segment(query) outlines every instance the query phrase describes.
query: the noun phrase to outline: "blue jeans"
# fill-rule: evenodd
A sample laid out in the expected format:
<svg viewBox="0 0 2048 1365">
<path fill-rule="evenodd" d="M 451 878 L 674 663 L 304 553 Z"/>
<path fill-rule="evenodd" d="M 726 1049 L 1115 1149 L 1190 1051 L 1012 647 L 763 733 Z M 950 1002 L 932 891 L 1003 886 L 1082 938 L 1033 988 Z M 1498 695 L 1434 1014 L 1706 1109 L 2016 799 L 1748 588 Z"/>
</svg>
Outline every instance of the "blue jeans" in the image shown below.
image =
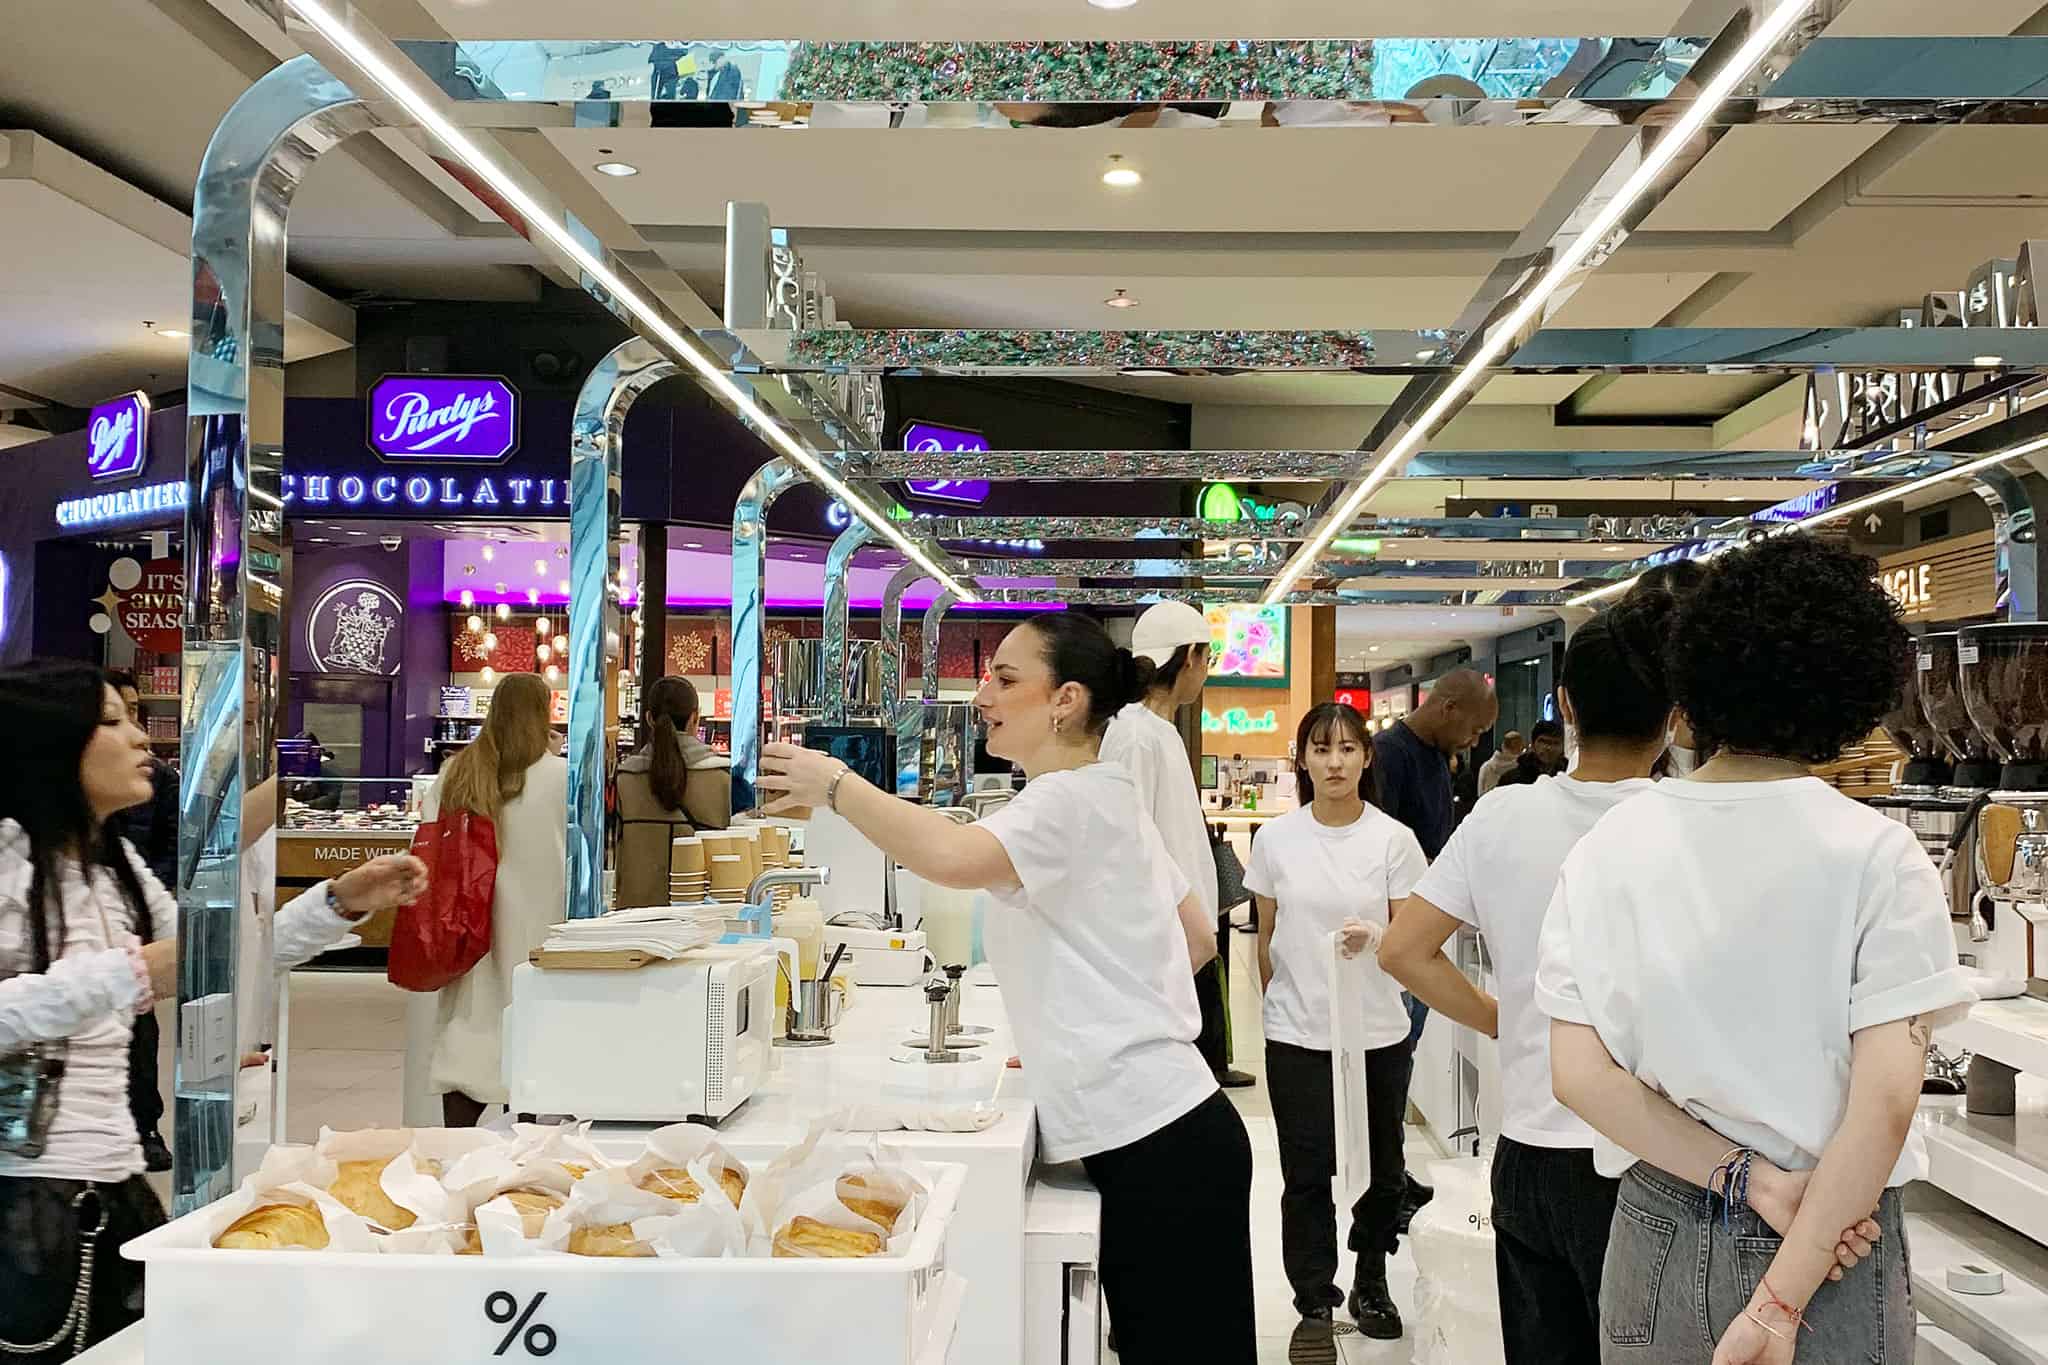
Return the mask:
<svg viewBox="0 0 2048 1365">
<path fill-rule="evenodd" d="M 1403 992 L 1403 1000 L 1408 1012 L 1411 1024 L 1408 1046 L 1412 1049 L 1418 1044 L 1430 1012 L 1426 1003 L 1409 993 Z"/>
<path fill-rule="evenodd" d="M 1603 1271 L 1599 1305 L 1602 1365 L 1708 1365 L 1722 1331 L 1745 1309 L 1783 1240 L 1748 1207 L 1723 1214 L 1721 1201 L 1688 1182 L 1640 1162 L 1621 1181 Z M 1882 1235 L 1872 1254 L 1835 1283 L 1823 1283 L 1805 1310 L 1811 1331 L 1800 1334 L 1796 1358 L 1803 1365 L 1908 1365 L 1914 1358 L 1916 1329 L 1910 1294 L 1910 1263 L 1899 1190 L 1885 1191 L 1877 1215 Z"/>
</svg>

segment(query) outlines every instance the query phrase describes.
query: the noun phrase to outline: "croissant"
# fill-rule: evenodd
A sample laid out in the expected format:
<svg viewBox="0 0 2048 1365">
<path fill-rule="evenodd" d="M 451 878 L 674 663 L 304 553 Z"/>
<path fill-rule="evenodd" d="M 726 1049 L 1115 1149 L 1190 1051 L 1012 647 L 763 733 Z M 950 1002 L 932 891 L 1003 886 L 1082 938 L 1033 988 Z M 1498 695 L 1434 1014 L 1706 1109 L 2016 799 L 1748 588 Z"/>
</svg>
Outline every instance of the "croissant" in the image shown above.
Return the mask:
<svg viewBox="0 0 2048 1365">
<path fill-rule="evenodd" d="M 741 1170 L 728 1167 L 720 1170 L 717 1175 L 718 1182 L 736 1209 L 740 1205 L 747 1183 L 747 1177 Z"/>
<path fill-rule="evenodd" d="M 638 1182 L 637 1189 L 657 1194 L 682 1204 L 696 1204 L 701 1197 L 702 1188 L 698 1181 L 682 1168 L 662 1167 L 650 1171 Z"/>
<path fill-rule="evenodd" d="M 297 1249 L 321 1250 L 329 1245 L 328 1233 L 319 1210 L 313 1206 L 294 1204 L 271 1204 L 257 1207 L 238 1219 L 214 1239 L 214 1248 L 266 1251 Z"/>
<path fill-rule="evenodd" d="M 569 1254 L 594 1257 L 651 1257 L 655 1255 L 654 1250 L 635 1240 L 630 1224 L 615 1224 L 576 1228 L 571 1233 L 567 1247 Z"/>
<path fill-rule="evenodd" d="M 368 1220 L 388 1230 L 397 1231 L 412 1227 L 417 1215 L 397 1205 L 383 1190 L 380 1182 L 381 1173 L 388 1162 L 384 1160 L 364 1160 L 339 1163 L 339 1174 L 328 1190 L 339 1203 Z"/>
<path fill-rule="evenodd" d="M 883 1250 L 883 1238 L 877 1233 L 840 1228 L 803 1216 L 797 1216 L 775 1234 L 772 1253 L 774 1258 L 856 1258 L 877 1255 Z"/>
<path fill-rule="evenodd" d="M 850 1173 L 840 1178 L 836 1187 L 840 1202 L 855 1213 L 875 1223 L 886 1231 L 893 1230 L 907 1202 L 898 1192 L 878 1183 L 872 1187 L 866 1176 Z"/>
<path fill-rule="evenodd" d="M 589 1172 L 589 1166 L 573 1163 L 564 1162 L 560 1164 L 569 1174 L 573 1180 L 582 1180 Z"/>
</svg>

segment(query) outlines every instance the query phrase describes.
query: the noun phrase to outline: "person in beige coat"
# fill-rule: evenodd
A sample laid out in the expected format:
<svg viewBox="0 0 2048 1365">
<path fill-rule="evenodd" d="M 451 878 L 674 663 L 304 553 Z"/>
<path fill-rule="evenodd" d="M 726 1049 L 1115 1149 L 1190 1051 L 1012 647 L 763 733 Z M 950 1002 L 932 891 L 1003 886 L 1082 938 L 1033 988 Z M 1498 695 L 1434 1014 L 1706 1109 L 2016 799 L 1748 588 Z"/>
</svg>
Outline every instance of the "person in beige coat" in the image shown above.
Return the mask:
<svg viewBox="0 0 2048 1365">
<path fill-rule="evenodd" d="M 616 856 L 616 903 L 620 908 L 670 905 L 669 877 L 671 841 L 703 829 L 727 829 L 731 818 L 729 761 L 698 740 L 699 702 L 695 687 L 684 677 L 660 678 L 649 691 L 643 711 L 648 737 L 646 745 L 620 763 L 617 781 L 620 830 Z"/>
<path fill-rule="evenodd" d="M 494 821 L 499 860 L 493 897 L 491 950 L 465 974 L 439 992 L 436 1031 L 430 1062 L 430 1088 L 441 1096 L 445 1123 L 450 1127 L 474 1126 L 491 1103 L 504 1103 L 509 1095 L 502 1073 L 502 1014 L 510 1001 L 512 973 L 566 916 L 566 761 L 554 751 L 549 690 L 538 674 L 509 674 L 497 684 L 482 734 L 448 763 L 426 800 L 423 818 L 433 820 L 443 811 L 468 810 Z"/>
</svg>

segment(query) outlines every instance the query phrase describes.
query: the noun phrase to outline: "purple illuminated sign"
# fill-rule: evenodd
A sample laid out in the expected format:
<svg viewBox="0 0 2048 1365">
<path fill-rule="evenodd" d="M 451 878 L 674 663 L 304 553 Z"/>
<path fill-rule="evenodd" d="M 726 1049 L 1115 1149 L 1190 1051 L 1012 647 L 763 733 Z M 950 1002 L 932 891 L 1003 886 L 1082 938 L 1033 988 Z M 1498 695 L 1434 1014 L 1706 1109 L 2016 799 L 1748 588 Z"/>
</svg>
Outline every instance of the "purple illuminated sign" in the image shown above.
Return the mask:
<svg viewBox="0 0 2048 1365">
<path fill-rule="evenodd" d="M 990 448 L 987 439 L 979 433 L 923 422 L 910 422 L 903 428 L 903 448 L 906 452 L 943 453 L 963 452 L 986 453 Z M 907 481 L 907 489 L 912 497 L 977 506 L 985 501 L 989 492 L 989 480 L 924 479 Z"/>
<path fill-rule="evenodd" d="M 518 444 L 517 393 L 504 379 L 478 376 L 387 375 L 371 389 L 367 407 L 370 447 L 387 460 L 487 462 L 505 458 Z"/>
<path fill-rule="evenodd" d="M 87 428 L 89 474 L 95 480 L 130 477 L 140 473 L 145 466 L 149 403 L 144 393 L 135 392 L 95 407 L 91 410 Z"/>
</svg>

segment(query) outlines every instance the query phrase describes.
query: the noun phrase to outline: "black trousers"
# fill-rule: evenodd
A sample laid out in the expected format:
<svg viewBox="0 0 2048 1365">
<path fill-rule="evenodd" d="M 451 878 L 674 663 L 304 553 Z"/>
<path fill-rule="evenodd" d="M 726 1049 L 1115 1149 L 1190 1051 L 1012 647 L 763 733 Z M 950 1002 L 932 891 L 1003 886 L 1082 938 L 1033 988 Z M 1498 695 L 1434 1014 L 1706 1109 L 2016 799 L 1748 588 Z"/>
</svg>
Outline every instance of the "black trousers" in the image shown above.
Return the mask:
<svg viewBox="0 0 2048 1365">
<path fill-rule="evenodd" d="M 1250 1233 L 1251 1148 L 1241 1117 L 1220 1090 L 1188 1114 L 1135 1143 L 1085 1158 L 1082 1164 L 1101 1195 L 1100 1276 L 1123 1365 L 1255 1365 L 1257 1357 Z"/>
<path fill-rule="evenodd" d="M 1497 1147 L 1491 1174 L 1498 1283 L 1507 1365 L 1577 1365 L 1598 1360 L 1601 1354 L 1599 1305 L 1603 1268 L 1620 1183 L 1597 1174 L 1589 1148 L 1550 1149 L 1523 1144 L 1503 1136 Z"/>
<path fill-rule="evenodd" d="M 159 1079 L 159 1023 L 154 1011 L 134 1017 L 129 1058 L 129 1104 L 139 1136 L 145 1137 L 158 1132 L 165 1109 Z"/>
<path fill-rule="evenodd" d="M 0 1339 L 17 1346 L 46 1340 L 65 1322 L 80 1274 L 83 1234 L 95 1228 L 103 1209 L 108 1223 L 94 1240 L 94 1273 L 85 1343 L 88 1348 L 140 1320 L 143 1314 L 143 1266 L 119 1255 L 120 1246 L 166 1221 L 161 1204 L 143 1176 L 107 1186 L 52 1179 L 0 1177 Z M 73 1339 L 70 1335 L 46 1351 L 28 1355 L 7 1354 L 6 1359 L 38 1365 L 72 1359 Z"/>
<path fill-rule="evenodd" d="M 1195 972 L 1194 977 L 1197 997 L 1201 1012 L 1201 1030 L 1196 1040 L 1196 1046 L 1212 1071 L 1221 1074 L 1228 1066 L 1227 1004 L 1221 957 Z"/>
<path fill-rule="evenodd" d="M 1336 1174 L 1336 1147 L 1331 1053 L 1269 1040 L 1266 1045 L 1268 1091 L 1274 1112 L 1283 1182 L 1281 1234 L 1283 1261 L 1299 1313 L 1342 1305 L 1343 1295 L 1334 1282 L 1339 1263 L 1332 1183 Z M 1367 1053 L 1366 1090 L 1371 1186 L 1352 1208 L 1348 1247 L 1358 1255 L 1360 1269 L 1395 1250 L 1406 1182 L 1404 1122 L 1413 1063 L 1413 1050 L 1405 1041 Z"/>
</svg>

